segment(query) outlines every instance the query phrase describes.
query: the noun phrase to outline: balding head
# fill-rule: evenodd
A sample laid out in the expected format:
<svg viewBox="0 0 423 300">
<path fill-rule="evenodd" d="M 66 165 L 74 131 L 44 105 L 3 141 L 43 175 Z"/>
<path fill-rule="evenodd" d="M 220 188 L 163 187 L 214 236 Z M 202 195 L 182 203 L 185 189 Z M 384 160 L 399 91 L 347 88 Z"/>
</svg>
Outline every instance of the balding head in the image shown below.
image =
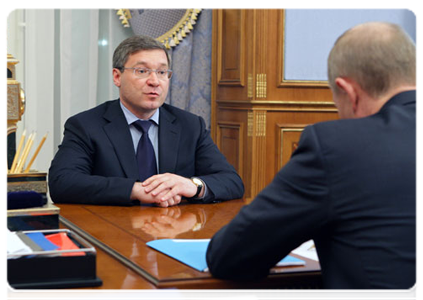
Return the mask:
<svg viewBox="0 0 423 300">
<path fill-rule="evenodd" d="M 390 23 L 374 22 L 359 25 L 347 31 L 339 37 L 330 53 L 328 60 L 328 74 L 330 86 L 334 93 L 338 92 L 335 82 L 337 77 L 353 79 L 366 92 L 373 98 L 378 98 L 383 96 L 390 91 L 402 86 L 413 86 L 416 82 L 416 62 L 415 45 L 411 38 L 398 26 Z"/>
</svg>

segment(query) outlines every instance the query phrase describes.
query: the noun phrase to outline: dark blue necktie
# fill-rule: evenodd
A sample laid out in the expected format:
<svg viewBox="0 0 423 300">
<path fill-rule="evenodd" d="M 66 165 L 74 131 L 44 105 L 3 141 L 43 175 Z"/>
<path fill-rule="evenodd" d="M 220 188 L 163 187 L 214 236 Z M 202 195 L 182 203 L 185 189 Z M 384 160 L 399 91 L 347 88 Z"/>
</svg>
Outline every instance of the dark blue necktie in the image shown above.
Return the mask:
<svg viewBox="0 0 423 300">
<path fill-rule="evenodd" d="M 153 146 L 150 140 L 148 135 L 148 131 L 151 125 L 152 125 L 152 121 L 143 121 L 139 120 L 133 123 L 133 124 L 142 134 L 138 144 L 136 155 L 138 165 L 140 180 L 143 181 L 152 176 L 157 174 L 157 170 L 155 154 Z"/>
</svg>

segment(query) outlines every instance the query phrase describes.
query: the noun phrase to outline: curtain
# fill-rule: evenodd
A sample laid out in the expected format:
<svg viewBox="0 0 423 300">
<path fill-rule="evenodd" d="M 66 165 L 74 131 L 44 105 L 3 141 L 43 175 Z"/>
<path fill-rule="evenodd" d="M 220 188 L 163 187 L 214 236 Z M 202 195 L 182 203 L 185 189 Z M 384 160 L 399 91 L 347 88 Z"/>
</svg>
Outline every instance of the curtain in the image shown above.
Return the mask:
<svg viewBox="0 0 423 300">
<path fill-rule="evenodd" d="M 16 138 L 18 142 L 24 129 L 37 133 L 30 157 L 44 134 L 48 133 L 47 139 L 32 168 L 42 172 L 47 171 L 63 135 L 63 126 L 67 118 L 74 114 L 92 107 L 96 105 L 97 92 L 99 10 L 65 10 L 43 9 L 27 9 L 25 10 L 14 10 L 12 19 L 19 20 L 10 25 L 17 36 L 10 48 L 21 54 L 17 57 L 21 64 L 17 78 L 25 92 L 26 108 L 18 127 Z"/>
<path fill-rule="evenodd" d="M 181 43 L 172 49 L 172 65 L 173 75 L 168 97 L 166 102 L 177 107 L 191 112 L 204 118 L 206 124 L 210 129 L 211 109 L 211 51 L 212 47 L 211 43 L 212 27 L 212 10 L 203 10 L 198 18 L 193 31 L 186 36 Z"/>
</svg>

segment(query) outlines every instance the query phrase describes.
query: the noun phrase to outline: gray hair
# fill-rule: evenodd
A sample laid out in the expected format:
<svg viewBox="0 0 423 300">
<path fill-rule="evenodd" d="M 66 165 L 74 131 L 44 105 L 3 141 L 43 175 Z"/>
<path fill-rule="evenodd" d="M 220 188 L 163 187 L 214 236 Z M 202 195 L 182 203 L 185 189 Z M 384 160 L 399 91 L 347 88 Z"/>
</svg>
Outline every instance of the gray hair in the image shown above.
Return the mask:
<svg viewBox="0 0 423 300">
<path fill-rule="evenodd" d="M 331 51 L 328 60 L 328 74 L 329 84 L 334 93 L 338 92 L 335 82 L 336 77 L 348 77 L 356 81 L 364 91 L 374 98 L 378 98 L 390 90 L 403 85 L 416 85 L 416 55 L 415 44 L 409 36 L 397 25 L 389 23 L 377 22 L 372 22 L 359 25 L 347 31 L 339 37 Z"/>
<path fill-rule="evenodd" d="M 143 50 L 152 50 L 159 49 L 164 51 L 166 55 L 168 63 L 169 69 L 171 64 L 171 59 L 169 54 L 165 46 L 153 38 L 146 36 L 135 35 L 135 36 L 130 37 L 121 42 L 115 50 L 113 56 L 113 68 L 118 68 L 116 69 L 122 70 L 130 55 Z"/>
</svg>

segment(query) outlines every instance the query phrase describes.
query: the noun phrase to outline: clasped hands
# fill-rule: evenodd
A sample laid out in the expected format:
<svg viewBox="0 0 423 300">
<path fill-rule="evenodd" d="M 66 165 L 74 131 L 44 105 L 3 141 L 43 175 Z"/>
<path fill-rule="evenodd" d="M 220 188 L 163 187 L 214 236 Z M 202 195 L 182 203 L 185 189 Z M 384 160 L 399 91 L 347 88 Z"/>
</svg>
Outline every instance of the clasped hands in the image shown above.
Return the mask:
<svg viewBox="0 0 423 300">
<path fill-rule="evenodd" d="M 176 205 L 181 202 L 182 197 L 193 197 L 197 191 L 196 185 L 189 179 L 175 174 L 167 173 L 155 175 L 147 179 L 143 182 L 136 182 L 133 187 L 131 195 L 131 200 L 138 200 L 142 203 L 153 203 L 161 207 L 167 207 Z M 201 191 L 200 195 L 201 197 L 205 191 Z"/>
</svg>

